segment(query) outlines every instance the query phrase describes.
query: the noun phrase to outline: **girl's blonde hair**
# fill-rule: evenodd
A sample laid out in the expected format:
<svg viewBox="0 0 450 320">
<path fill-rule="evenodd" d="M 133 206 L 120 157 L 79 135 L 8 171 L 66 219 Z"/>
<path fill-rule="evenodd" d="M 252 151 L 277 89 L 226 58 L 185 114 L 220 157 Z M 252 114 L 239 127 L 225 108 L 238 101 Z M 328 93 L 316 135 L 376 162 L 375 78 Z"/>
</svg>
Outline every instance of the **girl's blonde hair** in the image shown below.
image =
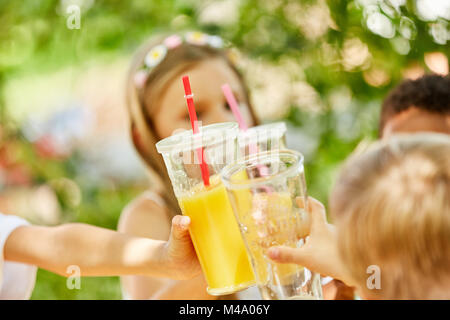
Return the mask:
<svg viewBox="0 0 450 320">
<path fill-rule="evenodd" d="M 158 97 L 162 95 L 169 83 L 183 72 L 203 60 L 216 58 L 223 59 L 238 77 L 244 90 L 246 102 L 249 107 L 252 118 L 256 124 L 257 119 L 253 111 L 246 86 L 240 73 L 228 57 L 225 50 L 203 45 L 196 45 L 188 43 L 183 43 L 177 47 L 169 50 L 164 58 L 149 74 L 142 88 L 135 85 L 135 75 L 142 67 L 145 57 L 150 49 L 161 43 L 165 37 L 161 36 L 150 40 L 138 50 L 133 60 L 129 71 L 127 85 L 127 105 L 130 117 L 130 130 L 133 143 L 140 156 L 148 168 L 158 175 L 162 183 L 163 190 L 156 190 L 164 198 L 172 213 L 179 213 L 179 207 L 176 199 L 161 155 L 156 151 L 155 143 L 162 138 L 157 135 L 152 116 L 157 111 Z"/>
<path fill-rule="evenodd" d="M 441 134 L 416 134 L 395 136 L 388 140 L 377 143 L 364 154 L 353 157 L 347 162 L 338 179 L 330 200 L 331 211 L 338 227 L 338 243 L 341 256 L 347 267 L 349 273 L 368 296 L 391 299 L 445 298 L 450 298 L 450 136 Z M 367 283 L 371 272 L 368 266 L 379 266 L 381 288 L 369 289 Z"/>
</svg>

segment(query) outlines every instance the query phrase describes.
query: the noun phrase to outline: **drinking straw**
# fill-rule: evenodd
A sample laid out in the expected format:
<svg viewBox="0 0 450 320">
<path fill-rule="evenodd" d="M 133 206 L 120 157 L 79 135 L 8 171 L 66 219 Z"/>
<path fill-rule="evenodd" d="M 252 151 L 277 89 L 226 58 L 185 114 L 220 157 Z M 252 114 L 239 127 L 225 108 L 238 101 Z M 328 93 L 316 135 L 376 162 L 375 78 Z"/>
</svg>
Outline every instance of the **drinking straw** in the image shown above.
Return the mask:
<svg viewBox="0 0 450 320">
<path fill-rule="evenodd" d="M 227 83 L 221 87 L 228 104 L 229 105 L 234 116 L 239 125 L 240 129 L 245 132 L 246 130 L 247 132 L 248 127 L 243 118 L 241 114 L 236 100 L 232 92 L 230 85 Z"/>
<path fill-rule="evenodd" d="M 199 133 L 198 121 L 193 100 L 193 95 L 190 84 L 189 78 L 187 75 L 182 77 L 183 84 L 184 86 L 185 96 L 187 103 L 189 115 L 193 132 L 193 134 Z M 209 171 L 207 163 L 204 160 L 204 149 L 205 148 L 201 147 L 196 150 L 197 151 L 197 155 L 200 160 L 200 166 L 202 178 L 205 187 L 210 186 L 209 179 Z"/>
<path fill-rule="evenodd" d="M 237 102 L 229 84 L 227 82 L 221 87 L 228 104 L 230 107 L 235 118 L 239 125 L 240 129 L 244 132 L 248 131 L 248 127 L 243 118 L 238 106 Z M 249 143 L 249 154 L 252 155 L 258 152 L 257 145 L 253 143 Z M 258 169 L 261 175 L 264 176 L 268 175 L 267 167 L 261 165 L 257 165 Z"/>
<path fill-rule="evenodd" d="M 228 104 L 229 105 L 234 116 L 240 128 L 244 133 L 245 132 L 249 129 L 243 118 L 238 106 L 238 104 L 233 93 L 232 92 L 230 85 L 227 83 L 221 87 Z M 249 145 L 249 154 L 253 154 L 257 153 L 257 147 L 255 144 L 251 143 Z"/>
</svg>

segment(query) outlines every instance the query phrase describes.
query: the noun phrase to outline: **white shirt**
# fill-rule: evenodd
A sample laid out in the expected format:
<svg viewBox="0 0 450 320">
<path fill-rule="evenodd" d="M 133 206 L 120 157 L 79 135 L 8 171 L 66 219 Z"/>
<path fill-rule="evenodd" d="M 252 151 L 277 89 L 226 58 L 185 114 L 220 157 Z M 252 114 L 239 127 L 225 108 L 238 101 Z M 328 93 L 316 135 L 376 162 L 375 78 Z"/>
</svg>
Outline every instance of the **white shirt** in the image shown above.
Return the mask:
<svg viewBox="0 0 450 320">
<path fill-rule="evenodd" d="M 0 300 L 20 300 L 29 299 L 33 290 L 35 283 L 37 267 L 30 265 L 19 263 L 4 261 L 4 246 L 8 237 L 12 231 L 21 226 L 30 224 L 25 220 L 16 216 L 0 214 Z"/>
</svg>

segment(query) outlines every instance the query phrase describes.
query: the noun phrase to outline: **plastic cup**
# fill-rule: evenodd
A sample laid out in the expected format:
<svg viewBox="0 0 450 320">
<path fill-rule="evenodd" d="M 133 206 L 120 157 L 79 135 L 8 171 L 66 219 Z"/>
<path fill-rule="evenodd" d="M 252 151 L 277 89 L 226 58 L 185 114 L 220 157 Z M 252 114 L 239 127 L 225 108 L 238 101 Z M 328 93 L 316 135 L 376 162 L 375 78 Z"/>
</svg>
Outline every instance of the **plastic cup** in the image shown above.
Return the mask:
<svg viewBox="0 0 450 320">
<path fill-rule="evenodd" d="M 255 153 L 259 152 L 283 149 L 287 148 L 286 147 L 286 134 L 287 128 L 285 122 L 277 122 L 257 126 L 249 128 L 245 131 L 241 131 L 238 138 L 239 145 L 241 149 L 241 154 L 245 156 Z"/>
<path fill-rule="evenodd" d="M 229 122 L 203 126 L 198 134 L 193 134 L 191 130 L 179 133 L 160 141 L 156 145 L 158 152 L 162 154 L 173 188 L 183 214 L 191 218 L 190 234 L 204 274 L 208 285 L 207 292 L 213 295 L 221 295 L 230 294 L 255 284 L 254 276 L 248 255 L 226 191 L 220 179 L 219 173 L 226 164 L 236 161 L 238 154 L 237 136 L 239 132 L 237 123 Z M 210 185 L 206 188 L 203 182 L 200 167 L 201 159 L 197 158 L 199 148 L 203 148 L 205 161 L 208 165 L 210 176 Z"/>
<path fill-rule="evenodd" d="M 303 157 L 300 153 L 290 150 L 279 150 L 259 153 L 245 157 L 238 162 L 227 166 L 222 171 L 222 180 L 228 192 L 234 212 L 251 259 L 256 281 L 262 297 L 268 300 L 301 299 L 322 299 L 322 293 L 320 275 L 296 264 L 278 264 L 269 259 L 266 254 L 268 247 L 279 245 L 298 247 L 304 243 L 310 221 L 309 216 L 305 210 L 307 198 L 306 184 L 304 176 Z M 304 206 L 299 206 L 296 199 L 300 198 Z M 267 168 L 262 176 L 260 167 Z"/>
</svg>

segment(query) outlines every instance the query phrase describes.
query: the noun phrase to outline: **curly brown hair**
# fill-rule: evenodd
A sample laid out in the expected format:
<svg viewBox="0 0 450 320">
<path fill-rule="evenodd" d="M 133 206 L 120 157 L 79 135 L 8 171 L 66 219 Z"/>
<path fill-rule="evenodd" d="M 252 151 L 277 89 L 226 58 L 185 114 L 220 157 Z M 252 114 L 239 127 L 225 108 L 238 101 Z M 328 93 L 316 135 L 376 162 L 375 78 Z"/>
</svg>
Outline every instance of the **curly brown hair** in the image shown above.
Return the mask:
<svg viewBox="0 0 450 320">
<path fill-rule="evenodd" d="M 428 112 L 446 115 L 450 115 L 450 77 L 433 74 L 427 74 L 415 80 L 406 80 L 401 83 L 390 92 L 383 102 L 379 126 L 379 133 L 381 134 L 387 122 L 396 115 L 412 107 L 418 108 Z"/>
</svg>

